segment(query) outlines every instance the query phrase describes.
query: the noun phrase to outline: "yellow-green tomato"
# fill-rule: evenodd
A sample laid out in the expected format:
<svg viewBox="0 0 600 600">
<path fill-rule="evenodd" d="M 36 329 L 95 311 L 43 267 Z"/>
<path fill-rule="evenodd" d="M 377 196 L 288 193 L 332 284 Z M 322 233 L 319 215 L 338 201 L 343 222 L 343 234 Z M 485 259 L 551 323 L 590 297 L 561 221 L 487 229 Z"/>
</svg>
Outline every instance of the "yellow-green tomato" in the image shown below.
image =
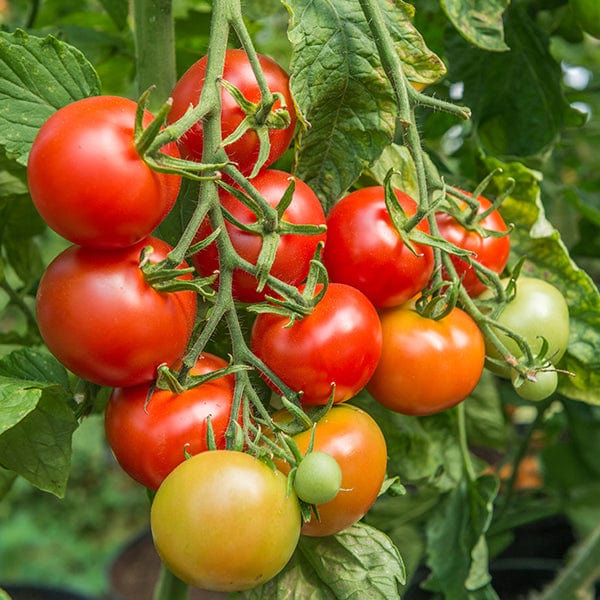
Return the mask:
<svg viewBox="0 0 600 600">
<path fill-rule="evenodd" d="M 321 504 L 333 500 L 340 490 L 342 478 L 342 472 L 339 464 L 334 457 L 323 451 L 313 451 L 305 456 L 297 468 L 294 480 L 294 487 L 299 498 L 310 504 Z"/>
<path fill-rule="evenodd" d="M 567 349 L 569 340 L 569 311 L 567 303 L 561 292 L 553 285 L 542 279 L 527 277 L 518 277 L 516 284 L 516 292 L 513 298 L 502 310 L 496 320 L 502 325 L 526 339 L 534 355 L 541 351 L 544 337 L 549 346 L 545 358 L 557 364 Z M 495 332 L 507 348 L 517 359 L 524 356 L 517 342 L 498 328 Z M 502 366 L 489 363 L 487 367 L 495 373 L 505 378 L 511 378 L 511 369 L 508 365 Z M 500 359 L 499 351 L 487 340 L 486 347 L 488 356 Z"/>
<path fill-rule="evenodd" d="M 154 498 L 151 510 L 151 528 L 155 546 L 160 557 L 169 570 L 189 585 L 207 590 L 232 592 L 250 589 L 268 581 L 283 569 L 294 552 L 300 535 L 301 517 L 298 499 L 293 491 L 288 493 L 286 476 L 249 454 L 230 450 L 215 450 L 193 456 L 174 469 L 161 484 Z"/>
</svg>

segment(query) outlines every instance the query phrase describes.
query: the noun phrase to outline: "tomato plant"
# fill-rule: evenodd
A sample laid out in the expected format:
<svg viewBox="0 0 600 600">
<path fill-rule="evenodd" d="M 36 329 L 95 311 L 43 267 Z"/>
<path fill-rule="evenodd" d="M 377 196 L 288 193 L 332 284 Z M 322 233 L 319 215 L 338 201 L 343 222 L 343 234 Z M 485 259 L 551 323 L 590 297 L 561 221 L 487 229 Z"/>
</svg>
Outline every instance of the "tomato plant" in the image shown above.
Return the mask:
<svg viewBox="0 0 600 600">
<path fill-rule="evenodd" d="M 261 195 L 275 208 L 279 205 L 290 183 L 294 182 L 294 192 L 290 203 L 281 217 L 284 223 L 319 225 L 325 225 L 325 216 L 319 200 L 310 187 L 300 180 L 283 171 L 267 169 L 262 171 L 252 180 L 252 184 Z M 291 285 L 298 285 L 305 280 L 309 269 L 309 264 L 315 253 L 318 244 L 325 241 L 326 234 L 307 235 L 295 233 L 284 233 L 279 239 L 274 260 L 270 270 L 270 274 Z M 256 265 L 263 243 L 260 233 L 243 230 L 230 221 L 225 222 L 230 241 L 238 254 L 247 261 Z M 264 300 L 266 293 L 274 293 L 268 289 L 257 292 L 258 281 L 254 276 L 240 269 L 233 271 L 233 294 L 236 299 L 245 302 L 258 302 Z M 231 193 L 221 191 L 220 198 L 222 206 L 237 221 L 245 225 L 256 223 L 257 217 L 253 212 Z M 219 257 L 215 242 L 192 256 L 191 261 L 201 274 L 208 275 L 219 269 Z M 207 237 L 212 231 L 210 221 L 206 219 L 196 235 L 197 240 Z"/>
<path fill-rule="evenodd" d="M 76 375 L 98 384 L 113 387 L 128 387 L 155 379 L 157 367 L 163 363 L 173 364 L 183 356 L 192 332 L 196 315 L 197 297 L 194 291 L 160 292 L 147 283 L 139 266 L 141 252 L 147 246 L 154 248 L 147 258 L 152 263 L 165 258 L 171 247 L 157 238 L 149 237 L 130 247 L 109 251 L 77 246 L 70 246 L 54 259 L 42 276 L 37 293 L 36 311 L 40 331 L 45 343 L 56 358 Z"/>
<path fill-rule="evenodd" d="M 156 490 L 168 474 L 189 455 L 193 455 L 208 450 L 208 420 L 212 428 L 217 449 L 224 449 L 226 444 L 225 435 L 231 414 L 234 389 L 233 375 L 228 375 L 179 392 L 152 388 L 154 383 L 147 383 L 125 388 L 114 388 L 107 404 L 105 415 L 106 438 L 115 457 L 124 471 L 141 484 L 150 489 Z M 190 375 L 200 375 L 226 367 L 228 363 L 219 357 L 207 353 L 200 356 L 194 368 L 190 370 Z"/>
<path fill-rule="evenodd" d="M 289 76 L 275 61 L 262 54 L 259 59 L 269 90 L 280 95 L 273 105 L 274 110 L 285 108 L 290 116 L 288 126 L 268 129 L 270 149 L 267 160 L 262 166 L 267 167 L 283 154 L 290 144 L 294 134 L 297 119 L 292 98 L 289 89 Z M 172 92 L 173 104 L 168 117 L 170 122 L 177 120 L 187 111 L 189 106 L 198 103 L 204 84 L 208 57 L 204 56 L 196 62 L 181 76 Z M 229 49 L 226 54 L 222 79 L 237 88 L 247 101 L 256 105 L 260 103 L 261 92 L 251 65 L 245 52 L 239 49 Z M 260 141 L 256 128 L 264 123 L 255 122 L 255 127 L 248 129 L 240 138 L 225 147 L 231 161 L 235 162 L 242 173 L 249 175 L 254 168 L 259 157 Z M 232 134 L 247 116 L 243 109 L 227 90 L 223 89 L 221 95 L 222 108 L 221 113 L 221 127 L 224 138 Z M 185 157 L 200 161 L 202 156 L 204 141 L 202 122 L 199 121 L 178 140 L 180 150 Z"/>
<path fill-rule="evenodd" d="M 381 489 L 386 474 L 387 456 L 386 441 L 378 425 L 369 414 L 355 406 L 348 404 L 336 405 L 316 423 L 314 431 L 314 452 L 326 452 L 337 461 L 341 471 L 341 479 L 340 490 L 333 499 L 317 505 L 319 520 L 314 516 L 301 528 L 304 535 L 320 537 L 335 534 L 349 527 L 363 517 L 375 501 Z M 292 436 L 302 453 L 306 452 L 311 438 L 311 430 Z M 275 422 L 288 420 L 290 415 L 284 411 L 274 415 Z M 279 468 L 286 472 L 290 469 L 287 463 L 277 462 Z"/>
<path fill-rule="evenodd" d="M 565 299 L 557 288 L 543 279 L 522 276 L 517 279 L 514 297 L 501 309 L 497 319 L 498 323 L 524 338 L 534 355 L 539 354 L 545 342 L 547 346 L 545 358 L 557 365 L 568 347 L 570 331 L 569 308 Z M 510 337 L 507 332 L 498 330 L 497 333 L 509 352 L 517 359 L 523 357 L 523 353 L 516 340 Z M 490 361 L 488 367 L 497 374 L 507 378 L 511 378 L 511 369 L 509 365 Z M 502 358 L 495 347 L 488 340 L 487 347 L 488 355 L 497 360 Z"/>
<path fill-rule="evenodd" d="M 600 6 L 593 0 L 569 0 L 569 4 L 575 16 L 577 22 L 584 31 L 597 38 L 600 38 Z"/>
<path fill-rule="evenodd" d="M 180 464 L 164 481 L 155 495 L 151 510 L 151 528 L 156 547 L 163 561 L 175 575 L 191 585 L 204 589 L 220 591 L 238 591 L 253 588 L 275 576 L 287 564 L 299 540 L 301 519 L 298 501 L 294 492 L 288 492 L 286 477 L 249 454 L 228 450 L 217 450 L 196 455 Z"/>
<path fill-rule="evenodd" d="M 424 288 L 431 276 L 433 269 L 433 252 L 430 246 L 416 244 L 413 252 L 404 242 L 394 225 L 386 208 L 384 186 L 371 186 L 354 191 L 335 204 L 327 218 L 328 237 L 324 253 L 324 261 L 332 281 L 348 284 L 362 291 L 376 307 L 388 307 L 402 304 Z M 416 212 L 416 202 L 401 190 L 394 190 L 397 200 L 408 217 Z M 417 227 L 424 231 L 428 231 L 427 221 L 421 221 Z"/>
<path fill-rule="evenodd" d="M 138 242 L 154 230 L 174 206 L 180 187 L 181 178 L 177 175 L 160 173 L 148 166 L 136 149 L 134 132 L 137 104 L 130 99 L 114 96 L 95 96 L 73 102 L 59 109 L 42 125 L 31 147 L 27 169 L 29 189 L 35 206 L 48 225 L 62 236 L 75 244 L 100 248 L 115 248 L 128 246 Z M 176 145 L 171 143 L 163 148 L 164 153 L 179 157 Z M 152 113 L 145 111 L 142 124 L 147 127 L 153 118 Z"/>
<path fill-rule="evenodd" d="M 477 261 L 484 267 L 497 274 L 501 274 L 505 267 L 509 257 L 510 249 L 510 238 L 508 234 L 508 229 L 502 217 L 497 209 L 491 210 L 491 202 L 483 196 L 478 196 L 476 200 L 479 206 L 477 212 L 473 215 L 469 206 L 463 201 L 459 202 L 464 221 L 459 221 L 449 213 L 443 212 L 437 212 L 436 218 L 440 234 L 447 240 L 462 249 L 473 253 L 472 258 Z M 462 257 L 451 255 L 451 259 L 464 287 L 471 296 L 478 296 L 488 287 L 480 278 L 475 267 Z"/>
<path fill-rule="evenodd" d="M 428 415 L 448 409 L 463 401 L 473 390 L 479 381 L 484 367 L 485 347 L 483 335 L 471 317 L 459 308 L 455 307 L 445 316 L 437 320 L 421 315 L 412 306 L 388 309 L 380 314 L 383 338 L 381 359 L 367 387 L 372 396 L 381 404 L 394 411 L 410 415 Z"/>
<path fill-rule="evenodd" d="M 334 393 L 333 403 L 342 402 L 352 397 L 363 388 L 376 367 L 381 351 L 381 328 L 376 310 L 366 297 L 359 291 L 345 284 L 331 283 L 312 313 L 290 325 L 287 317 L 269 313 L 259 314 L 253 325 L 250 340 L 252 350 L 288 387 L 297 392 L 302 392 L 301 402 L 306 406 L 327 404 L 330 394 Z"/>
</svg>

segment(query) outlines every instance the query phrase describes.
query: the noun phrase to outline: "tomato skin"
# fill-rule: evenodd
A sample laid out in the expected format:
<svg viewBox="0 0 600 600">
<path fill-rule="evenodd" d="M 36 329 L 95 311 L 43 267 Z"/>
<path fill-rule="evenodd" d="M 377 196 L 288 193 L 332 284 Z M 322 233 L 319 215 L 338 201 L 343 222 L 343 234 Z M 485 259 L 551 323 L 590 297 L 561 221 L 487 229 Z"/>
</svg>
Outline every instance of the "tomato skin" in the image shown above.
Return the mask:
<svg viewBox="0 0 600 600">
<path fill-rule="evenodd" d="M 264 55 L 259 55 L 259 60 L 264 72 L 269 89 L 274 93 L 279 92 L 284 97 L 286 108 L 290 115 L 290 125 L 284 129 L 269 129 L 270 153 L 263 168 L 271 164 L 284 153 L 290 144 L 294 134 L 297 121 L 294 105 L 289 88 L 289 76 L 276 62 Z M 207 56 L 204 56 L 190 67 L 180 78 L 172 91 L 173 104 L 167 119 L 170 124 L 182 117 L 190 105 L 197 106 L 206 76 Z M 261 94 L 249 61 L 245 52 L 239 49 L 229 49 L 226 53 L 222 78 L 238 88 L 247 100 L 253 103 L 260 103 Z M 237 163 L 239 169 L 245 176 L 250 174 L 258 158 L 260 147 L 260 141 L 255 130 L 249 129 L 241 138 L 225 147 L 230 160 Z M 230 94 L 223 88 L 221 94 L 222 109 L 221 124 L 223 139 L 233 133 L 245 117 L 245 113 Z M 201 122 L 197 122 L 179 139 L 178 144 L 182 155 L 191 160 L 201 161 L 203 149 L 203 132 Z M 281 107 L 281 101 L 275 101 L 274 110 Z"/>
<path fill-rule="evenodd" d="M 474 389 L 482 374 L 485 357 L 485 345 L 483 335 L 472 318 L 459 308 L 455 308 L 444 318 L 436 320 L 422 316 L 413 308 L 407 306 L 384 311 L 380 314 L 383 334 L 382 355 L 375 373 L 367 385 L 367 389 L 376 401 L 393 411 L 405 414 L 418 416 L 434 414 L 452 407 L 464 400 Z"/>
<path fill-rule="evenodd" d="M 498 274 L 502 273 L 508 260 L 510 251 L 510 239 L 508 235 L 497 237 L 490 236 L 484 237 L 476 231 L 467 229 L 446 212 L 437 212 L 436 219 L 440 233 L 446 240 L 463 249 L 474 253 L 473 258 L 489 269 Z M 463 285 L 469 295 L 475 297 L 482 293 L 487 287 L 477 276 L 475 269 L 465 260 L 455 255 L 450 256 L 458 275 L 462 278 Z M 479 226 L 486 230 L 498 232 L 508 232 L 508 228 L 498 210 L 494 210 L 479 222 Z M 483 196 L 478 196 L 477 200 L 479 204 L 478 214 L 482 214 L 491 206 L 491 202 Z M 444 277 L 449 278 L 445 272 Z M 462 210 L 466 210 L 465 205 Z"/>
<path fill-rule="evenodd" d="M 52 261 L 41 278 L 37 294 L 36 309 L 40 332 L 48 348 L 60 362 L 78 376 L 98 384 L 113 387 L 126 387 L 150 381 L 156 377 L 156 369 L 161 363 L 173 364 L 183 355 L 192 332 L 196 313 L 197 297 L 193 291 L 181 291 L 173 293 L 158 292 L 146 282 L 139 267 L 140 253 L 145 246 L 151 245 L 154 249 L 149 258 L 151 262 L 157 262 L 165 258 L 171 247 L 157 238 L 149 237 L 130 247 L 110 251 L 74 246 L 67 248 Z"/>
<path fill-rule="evenodd" d="M 541 350 L 543 336 L 549 344 L 545 358 L 557 365 L 568 347 L 570 331 L 569 310 L 566 300 L 558 289 L 547 281 L 537 278 L 521 276 L 517 279 L 515 296 L 502 310 L 497 317 L 498 322 L 524 337 L 535 355 Z M 501 331 L 496 331 L 498 335 L 509 351 L 517 358 L 522 357 L 522 353 L 514 340 Z M 510 378 L 512 370 L 509 365 L 499 365 L 489 362 L 488 368 L 496 374 L 504 378 Z M 487 345 L 487 354 L 493 358 L 501 358 L 495 347 L 488 340 Z"/>
<path fill-rule="evenodd" d="M 224 449 L 226 444 L 225 434 L 230 418 L 234 389 L 234 376 L 228 375 L 186 390 L 179 394 L 168 390 L 152 389 L 152 382 L 130 387 L 113 389 L 107 405 L 105 415 L 105 429 L 107 441 L 118 463 L 132 478 L 149 489 L 156 490 L 168 474 L 179 464 L 185 460 L 185 453 L 192 455 L 207 451 L 207 419 L 209 415 L 217 448 Z M 200 356 L 196 364 L 190 371 L 190 375 L 200 375 L 226 367 L 228 363 L 219 357 L 206 353 Z"/>
<path fill-rule="evenodd" d="M 287 234 L 280 237 L 275 259 L 270 272 L 274 276 L 295 287 L 305 280 L 309 270 L 310 263 L 319 242 L 326 242 L 326 233 L 314 235 Z M 318 198 L 311 188 L 300 179 L 295 178 L 295 190 L 290 204 L 284 213 L 283 220 L 289 223 L 321 225 L 325 225 L 325 215 Z M 264 169 L 252 180 L 252 184 L 274 208 L 278 205 L 290 183 L 292 177 L 289 173 L 272 169 Z M 255 265 L 262 247 L 262 239 L 260 235 L 244 231 L 227 220 L 225 226 L 233 246 L 240 256 Z M 238 269 L 233 272 L 233 297 L 242 302 L 259 302 L 264 300 L 267 293 L 274 294 L 268 287 L 261 292 L 256 291 L 257 283 L 256 278 L 244 271 Z M 219 258 L 215 242 L 192 256 L 191 261 L 201 275 L 209 275 L 219 269 Z M 223 190 L 220 193 L 221 204 L 241 223 L 248 224 L 256 222 L 256 215 L 233 195 Z M 201 226 L 194 241 L 200 241 L 213 231 L 207 218 Z"/>
<path fill-rule="evenodd" d="M 544 400 L 552 395 L 556 391 L 558 384 L 558 374 L 556 370 L 549 368 L 545 370 L 540 371 L 535 374 L 536 380 L 532 381 L 528 379 L 519 378 L 516 371 L 512 371 L 511 378 L 514 389 L 518 396 L 524 399 L 532 401 L 539 401 Z"/>
<path fill-rule="evenodd" d="M 151 509 L 151 528 L 156 548 L 164 563 L 175 575 L 188 584 L 202 589 L 216 591 L 239 591 L 253 588 L 272 578 L 285 566 L 295 550 L 300 535 L 301 517 L 298 500 L 294 492 L 287 494 L 287 477 L 248 454 L 224 449 L 198 454 L 180 464 L 164 481 L 155 495 Z"/>
<path fill-rule="evenodd" d="M 137 104 L 129 99 L 113 96 L 95 96 L 76 101 L 56 111 L 41 127 L 33 143 L 29 157 L 27 173 L 30 192 L 34 205 L 47 224 L 62 236 L 75 244 L 100 248 L 114 248 L 131 246 L 150 234 L 169 212 L 175 203 L 180 187 L 181 178 L 177 175 L 158 173 L 147 166 L 137 153 L 134 146 L 134 123 Z M 161 150 L 178 158 L 179 154 L 176 144 L 170 143 Z M 146 111 L 143 122 L 146 127 L 154 117 Z"/>
<path fill-rule="evenodd" d="M 376 500 L 386 475 L 387 457 L 387 449 L 385 439 L 377 423 L 368 413 L 350 404 L 342 404 L 333 407 L 315 426 L 314 451 L 324 452 L 332 456 L 338 463 L 343 473 L 339 492 L 331 501 L 318 505 L 320 522 L 314 517 L 302 526 L 302 534 L 317 537 L 335 534 L 351 526 L 364 516 Z M 293 436 L 302 454 L 306 452 L 310 443 L 311 431 L 307 430 Z M 278 411 L 273 417 L 275 421 L 288 419 L 287 411 Z M 289 465 L 282 461 L 277 461 L 278 468 L 284 472 L 289 472 Z"/>
<path fill-rule="evenodd" d="M 323 259 L 331 281 L 348 284 L 362 291 L 377 308 L 396 306 L 404 303 L 425 287 L 433 272 L 434 261 L 432 247 L 414 244 L 419 256 L 415 256 L 404 243 L 391 221 L 385 205 L 385 194 L 383 186 L 371 186 L 354 191 L 343 198 L 332 208 L 327 217 L 327 243 L 324 250 Z M 414 214 L 417 206 L 412 198 L 399 190 L 395 190 L 396 197 L 408 216 Z M 417 227 L 423 231 L 429 232 L 427 221 L 421 221 Z"/>
<path fill-rule="evenodd" d="M 324 296 L 311 313 L 288 327 L 289 318 L 269 313 L 259 314 L 253 325 L 250 341 L 252 351 L 292 389 L 303 394 L 300 400 L 304 406 L 326 405 L 331 392 L 331 384 L 336 383 L 334 403 L 339 403 L 349 399 L 364 387 L 376 367 L 381 351 L 381 328 L 376 310 L 361 292 L 344 284 L 330 283 Z"/>
</svg>

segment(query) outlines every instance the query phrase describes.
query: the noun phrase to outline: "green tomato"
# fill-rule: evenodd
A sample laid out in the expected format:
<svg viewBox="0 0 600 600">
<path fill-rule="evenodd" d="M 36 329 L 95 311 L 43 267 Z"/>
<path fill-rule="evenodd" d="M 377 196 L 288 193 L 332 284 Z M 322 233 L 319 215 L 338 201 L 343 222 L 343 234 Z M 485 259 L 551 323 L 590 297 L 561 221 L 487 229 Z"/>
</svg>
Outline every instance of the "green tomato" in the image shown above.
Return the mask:
<svg viewBox="0 0 600 600">
<path fill-rule="evenodd" d="M 597 0 L 570 0 L 570 5 L 576 20 L 584 31 L 594 37 L 600 38 L 600 2 Z"/>
<path fill-rule="evenodd" d="M 322 504 L 331 501 L 339 491 L 342 479 L 342 472 L 340 466 L 333 456 L 325 452 L 315 451 L 310 453 L 299 463 L 294 480 L 294 488 L 299 498 L 311 504 Z"/>
<path fill-rule="evenodd" d="M 539 371 L 535 374 L 536 380 L 524 379 L 514 370 L 511 378 L 515 391 L 521 398 L 532 401 L 541 401 L 551 396 L 556 391 L 558 383 L 558 375 L 556 370 L 545 370 Z"/>
<path fill-rule="evenodd" d="M 538 354 L 542 347 L 544 337 L 549 347 L 545 357 L 556 365 L 567 349 L 570 331 L 568 306 L 561 292 L 551 284 L 541 279 L 528 277 L 519 277 L 516 283 L 516 292 L 514 297 L 502 310 L 496 320 L 502 325 L 524 338 L 530 346 L 533 353 Z M 496 332 L 509 351 L 518 359 L 523 355 L 517 343 L 499 328 Z M 500 366 L 489 362 L 487 366 L 492 372 L 507 379 L 511 377 L 511 369 L 508 364 Z M 492 358 L 502 358 L 497 350 L 490 342 L 486 341 L 487 355 Z"/>
</svg>

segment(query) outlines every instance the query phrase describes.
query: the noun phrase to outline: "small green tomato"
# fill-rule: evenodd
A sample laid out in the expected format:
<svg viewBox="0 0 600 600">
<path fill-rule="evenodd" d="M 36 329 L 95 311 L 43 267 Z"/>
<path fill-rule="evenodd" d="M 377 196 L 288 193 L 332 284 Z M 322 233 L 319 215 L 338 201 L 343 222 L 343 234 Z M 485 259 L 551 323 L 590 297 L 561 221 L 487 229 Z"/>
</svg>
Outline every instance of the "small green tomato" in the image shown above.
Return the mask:
<svg viewBox="0 0 600 600">
<path fill-rule="evenodd" d="M 543 370 L 535 373 L 535 381 L 523 378 L 519 376 L 518 372 L 513 370 L 511 378 L 515 391 L 521 398 L 532 401 L 540 401 L 546 399 L 556 391 L 558 383 L 558 375 L 556 370 Z"/>
<path fill-rule="evenodd" d="M 337 494 L 341 486 L 342 476 L 341 468 L 335 458 L 329 454 L 321 451 L 314 451 L 305 456 L 303 460 L 298 465 L 294 480 L 294 487 L 298 497 L 308 503 L 313 504 L 322 504 L 331 501 Z"/>
</svg>

